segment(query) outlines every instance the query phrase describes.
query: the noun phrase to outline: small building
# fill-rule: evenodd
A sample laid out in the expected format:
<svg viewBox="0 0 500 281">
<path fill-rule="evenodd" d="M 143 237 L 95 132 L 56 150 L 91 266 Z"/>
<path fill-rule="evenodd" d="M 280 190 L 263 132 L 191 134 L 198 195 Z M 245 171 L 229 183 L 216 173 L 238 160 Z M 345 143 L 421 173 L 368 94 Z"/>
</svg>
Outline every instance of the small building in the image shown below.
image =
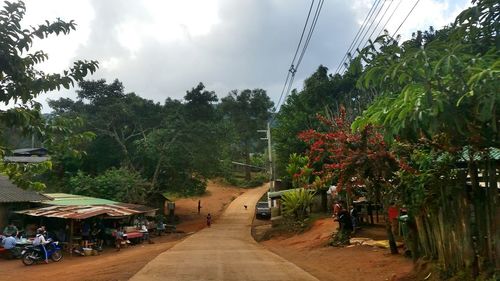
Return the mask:
<svg viewBox="0 0 500 281">
<path fill-rule="evenodd" d="M 13 219 L 14 212 L 20 210 L 34 207 L 38 205 L 42 202 L 49 202 L 51 198 L 40 193 L 35 191 L 27 190 L 18 187 L 9 180 L 7 176 L 0 175 L 0 232 L 2 231 L 4 226 L 8 225 L 9 219 Z"/>
<path fill-rule="evenodd" d="M 50 158 L 48 155 L 48 150 L 45 148 L 25 148 L 21 149 L 17 149 L 12 151 L 13 155 L 11 156 L 5 156 L 3 160 L 8 163 L 8 162 L 17 163 L 38 163 L 50 160 Z"/>
<path fill-rule="evenodd" d="M 65 241 L 69 246 L 70 251 L 78 245 L 78 241 L 82 239 L 82 228 L 84 224 L 88 224 L 97 220 L 107 225 L 107 229 L 116 229 L 118 221 L 123 221 L 131 230 L 137 227 L 131 222 L 135 215 L 146 216 L 154 216 L 157 209 L 142 205 L 123 203 L 105 199 L 86 196 L 62 193 L 46 193 L 45 195 L 49 200 L 41 201 L 42 207 L 35 208 L 18 211 L 16 213 L 32 217 L 37 220 L 36 224 L 41 225 L 47 225 L 51 228 L 56 230 L 55 232 L 60 233 L 58 237 L 60 241 Z M 133 235 L 142 237 L 142 233 L 128 233 L 129 239 Z"/>
</svg>

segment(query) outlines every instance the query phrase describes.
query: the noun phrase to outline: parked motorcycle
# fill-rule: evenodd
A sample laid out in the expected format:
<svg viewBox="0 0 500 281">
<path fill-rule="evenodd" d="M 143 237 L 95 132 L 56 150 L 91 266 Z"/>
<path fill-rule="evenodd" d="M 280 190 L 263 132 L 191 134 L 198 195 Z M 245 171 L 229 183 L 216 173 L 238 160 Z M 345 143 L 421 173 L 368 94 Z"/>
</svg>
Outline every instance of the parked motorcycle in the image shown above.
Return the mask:
<svg viewBox="0 0 500 281">
<path fill-rule="evenodd" d="M 25 247 L 21 254 L 21 259 L 24 265 L 28 266 L 33 264 L 36 262 L 45 262 L 45 254 L 42 248 L 39 246 L 30 245 Z M 55 241 L 49 241 L 45 246 L 47 253 L 47 257 L 51 259 L 52 261 L 56 262 L 60 261 L 63 257 L 62 253 L 62 249 L 59 245 L 59 242 Z"/>
</svg>

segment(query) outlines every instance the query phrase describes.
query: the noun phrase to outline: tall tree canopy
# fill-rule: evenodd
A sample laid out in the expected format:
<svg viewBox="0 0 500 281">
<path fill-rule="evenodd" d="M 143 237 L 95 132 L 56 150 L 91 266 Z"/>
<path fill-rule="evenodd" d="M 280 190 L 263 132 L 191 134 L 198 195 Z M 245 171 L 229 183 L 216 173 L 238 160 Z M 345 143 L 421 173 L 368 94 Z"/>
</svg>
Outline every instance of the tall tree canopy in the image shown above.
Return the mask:
<svg viewBox="0 0 500 281">
<path fill-rule="evenodd" d="M 251 162 L 250 154 L 257 151 L 257 147 L 262 147 L 262 142 L 259 140 L 261 136 L 256 131 L 265 129 L 270 118 L 272 109 L 274 104 L 270 99 L 265 90 L 259 89 L 251 90 L 247 89 L 240 92 L 236 90 L 229 93 L 229 95 L 221 99 L 220 108 L 224 115 L 229 121 L 237 136 L 238 142 L 234 144 L 235 152 L 241 156 L 248 166 Z M 245 175 L 246 179 L 250 181 L 250 169 L 247 165 Z"/>
</svg>

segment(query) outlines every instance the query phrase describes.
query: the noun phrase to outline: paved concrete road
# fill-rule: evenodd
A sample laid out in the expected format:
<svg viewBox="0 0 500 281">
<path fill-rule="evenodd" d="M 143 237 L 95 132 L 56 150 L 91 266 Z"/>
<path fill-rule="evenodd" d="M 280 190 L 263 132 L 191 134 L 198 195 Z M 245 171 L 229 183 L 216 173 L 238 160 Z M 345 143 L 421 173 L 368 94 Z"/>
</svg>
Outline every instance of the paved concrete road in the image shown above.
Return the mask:
<svg viewBox="0 0 500 281">
<path fill-rule="evenodd" d="M 287 280 L 308 281 L 317 279 L 290 262 L 268 251 L 253 240 L 250 233 L 251 224 L 256 203 L 267 189 L 266 187 L 251 190 L 235 199 L 228 207 L 220 219 L 213 224 L 211 228 L 206 228 L 186 239 L 167 251 L 161 254 L 149 263 L 129 280 L 137 281 L 164 280 L 232 280 L 236 281 L 251 280 Z M 248 210 L 243 209 L 246 203 Z"/>
</svg>

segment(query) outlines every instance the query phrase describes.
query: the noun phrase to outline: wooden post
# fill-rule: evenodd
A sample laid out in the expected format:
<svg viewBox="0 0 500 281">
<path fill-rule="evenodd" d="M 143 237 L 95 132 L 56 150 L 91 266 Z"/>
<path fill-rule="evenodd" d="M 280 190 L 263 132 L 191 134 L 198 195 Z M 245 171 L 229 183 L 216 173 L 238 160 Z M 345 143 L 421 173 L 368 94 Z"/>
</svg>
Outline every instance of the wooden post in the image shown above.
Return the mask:
<svg viewBox="0 0 500 281">
<path fill-rule="evenodd" d="M 69 246 L 70 256 L 72 256 L 73 250 L 73 231 L 74 233 L 73 219 L 70 219 L 70 227 L 69 242 Z"/>
</svg>

